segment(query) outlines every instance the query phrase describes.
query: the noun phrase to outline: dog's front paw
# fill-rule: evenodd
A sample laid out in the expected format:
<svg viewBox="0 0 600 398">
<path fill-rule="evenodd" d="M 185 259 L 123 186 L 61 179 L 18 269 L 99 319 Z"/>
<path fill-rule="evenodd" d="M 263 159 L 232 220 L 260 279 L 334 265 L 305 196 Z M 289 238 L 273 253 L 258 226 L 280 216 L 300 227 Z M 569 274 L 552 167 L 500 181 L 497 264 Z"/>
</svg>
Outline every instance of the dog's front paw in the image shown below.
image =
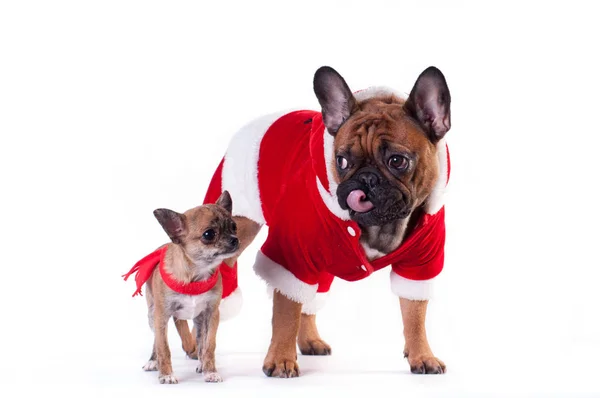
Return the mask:
<svg viewBox="0 0 600 398">
<path fill-rule="evenodd" d="M 158 362 L 155 360 L 149 360 L 143 367 L 142 369 L 145 371 L 154 371 L 158 370 Z"/>
<path fill-rule="evenodd" d="M 289 378 L 298 377 L 300 372 L 298 365 L 295 359 L 281 357 L 270 359 L 268 356 L 265 360 L 263 367 L 263 371 L 267 377 Z"/>
<path fill-rule="evenodd" d="M 442 361 L 435 357 L 429 352 L 421 353 L 415 352 L 411 351 L 405 351 L 404 354 L 405 358 L 407 358 L 410 366 L 411 373 L 416 374 L 442 374 L 446 372 L 446 366 Z"/>
<path fill-rule="evenodd" d="M 216 383 L 222 382 L 223 380 L 221 376 L 216 372 L 207 372 L 204 374 L 204 378 L 205 382 Z"/>
<path fill-rule="evenodd" d="M 159 376 L 159 380 L 160 384 L 177 384 L 178 382 L 178 380 L 174 375 L 170 374 L 168 375 L 161 375 Z"/>
<path fill-rule="evenodd" d="M 312 340 L 298 341 L 298 345 L 300 352 L 304 355 L 320 355 L 324 356 L 327 355 L 331 355 L 331 347 L 324 341 L 320 339 L 314 339 Z"/>
</svg>

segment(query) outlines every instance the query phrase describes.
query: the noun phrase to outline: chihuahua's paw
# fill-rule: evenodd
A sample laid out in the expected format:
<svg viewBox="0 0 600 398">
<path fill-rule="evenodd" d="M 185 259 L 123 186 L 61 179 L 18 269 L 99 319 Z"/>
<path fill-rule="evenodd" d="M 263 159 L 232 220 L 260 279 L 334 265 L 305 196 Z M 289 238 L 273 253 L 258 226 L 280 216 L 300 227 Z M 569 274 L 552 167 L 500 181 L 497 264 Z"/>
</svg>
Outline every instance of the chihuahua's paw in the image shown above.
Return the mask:
<svg viewBox="0 0 600 398">
<path fill-rule="evenodd" d="M 405 352 L 405 356 L 408 360 L 410 367 L 411 373 L 416 374 L 444 374 L 446 371 L 446 365 L 442 361 L 430 354 L 418 355 L 414 355 L 409 352 Z"/>
<path fill-rule="evenodd" d="M 216 383 L 222 382 L 223 380 L 219 373 L 215 372 L 208 372 L 204 374 L 204 378 L 205 382 Z"/>
<path fill-rule="evenodd" d="M 304 355 L 331 355 L 331 347 L 324 341 L 320 339 L 313 340 L 298 341 L 300 352 Z"/>
<path fill-rule="evenodd" d="M 154 371 L 158 370 L 158 362 L 155 360 L 149 360 L 143 367 L 142 369 L 145 371 Z"/>
<path fill-rule="evenodd" d="M 178 383 L 178 379 L 173 375 L 171 374 L 169 375 L 161 375 L 159 376 L 159 380 L 160 384 L 176 384 Z"/>
<path fill-rule="evenodd" d="M 267 358 L 264 363 L 263 367 L 263 371 L 265 375 L 269 377 L 282 378 L 293 378 L 298 377 L 300 373 L 298 365 L 295 359 L 275 358 L 271 360 Z"/>
</svg>

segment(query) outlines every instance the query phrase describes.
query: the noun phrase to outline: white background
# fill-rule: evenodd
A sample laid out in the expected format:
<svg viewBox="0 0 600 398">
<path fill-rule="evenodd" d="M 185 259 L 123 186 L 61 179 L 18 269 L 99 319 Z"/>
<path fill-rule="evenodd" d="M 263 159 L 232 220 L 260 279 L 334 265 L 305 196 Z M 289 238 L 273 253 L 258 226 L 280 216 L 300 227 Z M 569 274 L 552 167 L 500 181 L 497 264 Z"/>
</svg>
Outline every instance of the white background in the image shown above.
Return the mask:
<svg viewBox="0 0 600 398">
<path fill-rule="evenodd" d="M 0 395 L 17 396 L 36 393 L 87 396 L 238 396 L 370 394 L 404 396 L 599 395 L 600 334 L 598 168 L 598 36 L 598 12 L 588 2 L 541 3 L 391 2 L 364 1 L 332 2 L 253 2 L 57 1 L 51 2 L 5 1 L 0 6 L 0 154 L 3 268 L 0 277 Z M 387 269 L 357 283 L 335 281 L 328 305 L 318 317 L 322 335 L 333 347 L 333 357 L 298 359 L 304 376 L 294 380 L 268 380 L 260 370 L 270 337 L 270 306 L 264 285 L 251 269 L 265 230 L 240 260 L 240 282 L 245 298 L 242 314 L 220 326 L 216 361 L 226 381 L 220 385 L 204 385 L 191 360 L 185 360 L 175 333 L 169 334 L 179 386 L 158 385 L 156 374 L 140 370 L 150 354 L 152 336 L 147 324 L 144 298 L 130 298 L 135 284 L 119 278 L 140 258 L 167 239 L 151 211 L 160 206 L 182 211 L 200 204 L 211 176 L 233 133 L 251 118 L 289 107 L 318 108 L 312 90 L 312 75 L 321 64 L 335 67 L 354 90 L 381 83 L 408 92 L 421 70 L 434 64 L 445 73 L 452 95 L 452 128 L 448 136 L 453 166 L 447 201 L 447 260 L 428 314 L 428 333 L 435 353 L 449 365 L 446 376 L 412 376 L 402 355 L 403 341 L 398 301 L 391 295 Z"/>
</svg>

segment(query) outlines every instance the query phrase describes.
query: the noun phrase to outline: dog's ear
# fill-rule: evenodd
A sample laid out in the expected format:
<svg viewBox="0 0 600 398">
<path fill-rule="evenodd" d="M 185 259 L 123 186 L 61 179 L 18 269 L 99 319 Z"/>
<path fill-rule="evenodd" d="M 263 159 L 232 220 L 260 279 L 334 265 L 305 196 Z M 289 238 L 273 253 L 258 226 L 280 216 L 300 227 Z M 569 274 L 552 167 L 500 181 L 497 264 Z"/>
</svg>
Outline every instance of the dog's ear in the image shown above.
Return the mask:
<svg viewBox="0 0 600 398">
<path fill-rule="evenodd" d="M 405 104 L 405 108 L 409 114 L 417 120 L 433 142 L 436 143 L 448 132 L 451 126 L 450 108 L 451 96 L 445 78 L 441 71 L 435 67 L 431 66 L 422 72 L 418 78 Z"/>
<path fill-rule="evenodd" d="M 161 225 L 173 243 L 179 244 L 187 232 L 186 228 L 185 219 L 185 215 L 176 212 L 168 209 L 161 209 L 163 208 L 154 210 L 154 215 Z"/>
<path fill-rule="evenodd" d="M 222 192 L 222 193 L 216 202 L 216 205 L 218 205 L 224 208 L 227 212 L 231 214 L 232 210 L 232 199 L 228 191 L 226 190 Z"/>
<path fill-rule="evenodd" d="M 351 91 L 342 76 L 332 68 L 327 66 L 323 66 L 317 70 L 314 76 L 313 85 L 314 91 L 322 108 L 323 121 L 328 130 L 332 135 L 336 134 L 340 127 L 349 117 L 356 105 L 356 101 Z"/>
</svg>

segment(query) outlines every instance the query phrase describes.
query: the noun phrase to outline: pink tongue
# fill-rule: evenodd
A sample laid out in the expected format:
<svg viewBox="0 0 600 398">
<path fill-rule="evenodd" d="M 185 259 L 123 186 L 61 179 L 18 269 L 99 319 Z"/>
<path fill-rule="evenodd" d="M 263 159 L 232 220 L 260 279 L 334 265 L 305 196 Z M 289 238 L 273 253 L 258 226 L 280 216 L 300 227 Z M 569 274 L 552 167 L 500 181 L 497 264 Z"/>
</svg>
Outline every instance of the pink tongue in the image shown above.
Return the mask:
<svg viewBox="0 0 600 398">
<path fill-rule="evenodd" d="M 366 199 L 366 194 L 361 190 L 355 190 L 351 191 L 347 198 L 347 203 L 349 207 L 353 210 L 357 212 L 366 212 L 370 210 L 374 207 L 372 203 Z"/>
</svg>

